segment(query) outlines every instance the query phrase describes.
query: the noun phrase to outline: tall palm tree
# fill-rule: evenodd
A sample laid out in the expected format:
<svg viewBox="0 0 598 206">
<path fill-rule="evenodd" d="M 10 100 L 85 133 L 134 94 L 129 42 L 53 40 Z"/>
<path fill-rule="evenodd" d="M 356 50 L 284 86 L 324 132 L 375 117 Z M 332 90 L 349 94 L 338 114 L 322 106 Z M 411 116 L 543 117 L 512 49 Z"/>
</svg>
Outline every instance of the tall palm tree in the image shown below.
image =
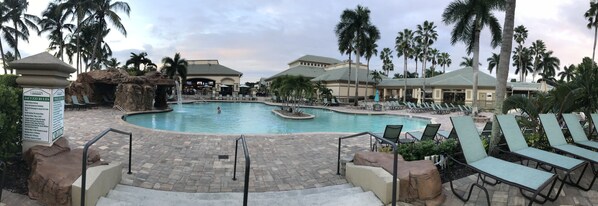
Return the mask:
<svg viewBox="0 0 598 206">
<path fill-rule="evenodd" d="M 435 67 L 438 62 L 439 56 L 439 51 L 435 48 L 431 48 L 428 55 L 428 61 L 432 64 L 430 68 L 432 71 L 431 73 L 433 77 L 436 73 L 433 71 L 435 71 Z M 426 76 L 428 76 L 427 74 Z"/>
<path fill-rule="evenodd" d="M 457 0 L 450 3 L 444 11 L 442 16 L 445 24 L 455 24 L 455 25 L 451 33 L 451 43 L 455 44 L 460 41 L 468 45 L 466 50 L 468 54 L 473 53 L 473 93 L 472 91 L 473 110 L 472 115 L 476 115 L 477 111 L 477 99 L 479 64 L 480 34 L 483 27 L 488 27 L 491 32 L 491 46 L 494 48 L 500 44 L 501 40 L 501 27 L 497 19 L 492 12 L 494 10 L 504 10 L 505 2 L 504 0 Z"/>
<path fill-rule="evenodd" d="M 523 44 L 527 38 L 528 34 L 528 31 L 525 26 L 521 25 L 518 26 L 514 28 L 514 39 L 518 44 L 518 45 L 515 50 L 518 51 L 524 51 L 524 47 Z M 517 61 L 516 65 L 525 65 L 522 58 L 520 58 L 524 56 L 518 56 Z M 521 82 L 525 82 L 525 75 L 528 73 L 521 72 L 520 75 L 520 80 Z M 519 71 L 522 68 L 518 68 Z"/>
<path fill-rule="evenodd" d="M 364 48 L 365 48 L 364 53 L 364 57 L 366 58 L 367 64 L 367 69 L 365 87 L 366 87 L 365 92 L 365 99 L 367 100 L 368 93 L 368 89 L 370 65 L 370 61 L 372 56 L 377 56 L 378 53 L 376 41 L 380 38 L 379 35 L 379 31 L 374 27 L 370 28 L 375 30 L 376 31 L 371 31 L 369 32 L 374 32 L 369 36 L 372 37 L 368 39 L 365 43 Z"/>
<path fill-rule="evenodd" d="M 176 53 L 174 57 L 173 58 L 169 57 L 164 57 L 162 60 L 163 65 L 163 69 L 165 70 L 168 77 L 172 79 L 173 79 L 176 74 L 177 74 L 181 77 L 182 81 L 181 83 L 185 82 L 187 75 L 187 69 L 188 63 L 186 59 L 182 58 L 181 57 L 180 53 Z"/>
<path fill-rule="evenodd" d="M 37 34 L 39 31 L 37 24 L 40 20 L 40 18 L 34 15 L 28 14 L 25 13 L 28 7 L 29 3 L 25 0 L 5 0 L 6 6 L 14 12 L 10 12 L 10 18 L 13 24 L 14 31 L 13 34 L 15 38 L 14 46 L 15 56 L 19 60 L 21 56 L 18 47 L 18 40 L 21 39 L 28 42 L 29 36 L 29 29 L 35 30 Z"/>
<path fill-rule="evenodd" d="M 499 54 L 493 53 L 492 52 L 492 56 L 488 58 L 487 57 L 488 65 L 488 70 L 491 74 L 495 66 L 497 69 L 500 59 L 500 58 Z"/>
<path fill-rule="evenodd" d="M 503 108 L 503 102 L 506 95 L 506 90 L 507 80 L 509 72 L 510 56 L 512 47 L 514 28 L 516 0 L 505 0 L 505 14 L 504 27 L 502 35 L 502 40 L 499 61 L 496 71 L 497 80 L 497 84 L 495 90 L 495 109 L 494 111 L 495 115 L 502 114 Z M 501 139 L 499 135 L 499 124 L 493 124 L 492 131 L 492 136 L 489 145 L 489 154 L 496 154 L 496 147 Z"/>
<path fill-rule="evenodd" d="M 392 54 L 392 50 L 389 48 L 383 48 L 383 49 L 380 54 L 380 57 L 383 63 L 382 70 L 385 74 L 387 77 L 389 74 L 389 72 L 394 70 L 394 65 L 392 62 L 392 58 L 393 58 Z"/>
<path fill-rule="evenodd" d="M 96 0 L 91 9 L 94 12 L 91 19 L 95 22 L 95 26 L 97 26 L 98 30 L 102 30 L 108 27 L 108 22 L 110 22 L 113 26 L 115 28 L 126 37 L 127 32 L 117 12 L 124 12 L 128 17 L 130 13 L 130 8 L 128 3 L 120 1 L 112 2 L 112 0 Z M 103 41 L 102 33 L 98 33 L 94 42 L 92 52 L 92 65 L 96 60 L 99 62 L 101 61 L 97 55 L 96 48 L 98 48 Z"/>
<path fill-rule="evenodd" d="M 395 49 L 397 52 L 397 56 L 398 58 L 402 56 L 404 57 L 404 74 L 402 75 L 406 75 L 407 69 L 407 59 L 411 56 L 413 55 L 414 43 L 414 34 L 412 30 L 408 29 L 404 29 L 403 31 L 399 32 L 398 31 L 398 35 L 395 40 Z M 386 74 L 388 75 L 388 70 Z"/>
<path fill-rule="evenodd" d="M 372 75 L 372 79 L 374 80 L 374 85 L 376 91 L 377 89 L 377 85 L 382 81 L 382 77 L 384 74 L 384 72 L 383 71 L 379 71 L 373 70 L 375 71 L 372 71 L 370 75 Z"/>
<path fill-rule="evenodd" d="M 50 3 L 48 7 L 42 14 L 42 18 L 39 23 L 40 23 L 40 29 L 39 33 L 50 32 L 48 38 L 50 42 L 49 48 L 54 49 L 58 49 L 54 56 L 64 60 L 64 51 L 66 42 L 64 32 L 71 32 L 75 29 L 75 25 L 69 23 L 66 16 L 60 11 L 58 4 L 54 3 Z"/>
<path fill-rule="evenodd" d="M 438 61 L 439 65 L 443 67 L 443 69 L 442 73 L 446 73 L 446 67 L 451 65 L 452 63 L 452 61 L 450 57 L 450 54 L 446 52 L 443 52 L 442 54 L 441 52 Z"/>
<path fill-rule="evenodd" d="M 417 30 L 415 31 L 416 35 L 415 40 L 421 45 L 422 49 L 423 56 L 422 63 L 422 71 L 426 68 L 426 63 L 428 59 L 429 51 L 429 50 L 431 46 L 437 39 L 438 35 L 436 31 L 436 27 L 433 22 L 429 22 L 426 20 L 423 24 L 417 25 Z M 423 78 L 425 78 L 425 72 L 422 72 Z"/>
<path fill-rule="evenodd" d="M 140 71 L 140 65 L 147 61 L 144 59 L 146 59 L 148 54 L 145 52 L 141 52 L 138 54 L 131 52 L 130 58 L 125 62 L 125 66 L 128 66 L 132 64 L 137 71 Z"/>
<path fill-rule="evenodd" d="M 418 62 L 421 60 L 419 59 L 423 59 L 423 54 L 421 46 L 418 44 L 417 43 L 415 39 L 413 41 L 413 48 L 411 53 L 409 57 L 415 61 L 415 68 L 414 73 L 418 73 Z"/>
<path fill-rule="evenodd" d="M 348 41 L 349 45 L 353 45 L 356 59 L 355 100 L 354 104 L 357 105 L 358 87 L 359 82 L 358 79 L 358 73 L 360 65 L 359 59 L 364 53 L 366 47 L 365 45 L 369 43 L 375 42 L 375 37 L 379 37 L 379 31 L 370 21 L 370 16 L 369 18 L 370 11 L 369 9 L 358 5 L 355 10 L 345 9 L 341 15 L 341 21 L 336 26 L 335 32 L 341 43 L 341 38 L 351 38 L 342 42 Z"/>
<path fill-rule="evenodd" d="M 520 74 L 523 80 L 525 79 L 530 72 L 533 72 L 533 58 L 529 49 L 525 47 L 516 47 L 516 49 L 513 53 L 513 66 L 515 66 L 516 67 L 515 74 Z"/>
<path fill-rule="evenodd" d="M 533 68 L 532 83 L 535 79 L 535 75 L 538 73 L 542 73 L 542 69 L 544 69 L 539 65 L 542 63 L 543 57 L 546 52 L 546 47 L 543 41 L 541 40 L 537 40 L 534 42 L 532 42 L 532 46 L 530 48 L 531 55 L 533 56 Z"/>
<path fill-rule="evenodd" d="M 82 56 L 81 45 L 81 38 L 80 38 L 83 26 L 82 24 L 84 20 L 92 14 L 91 9 L 95 4 L 94 0 L 67 0 L 59 5 L 60 10 L 63 10 L 65 16 L 69 16 L 76 20 L 77 24 L 76 23 L 76 28 L 73 35 L 76 42 L 73 44 L 75 45 L 76 61 L 77 74 L 81 73 L 81 60 Z"/>
<path fill-rule="evenodd" d="M 103 61 L 103 63 L 106 68 L 115 69 L 119 67 L 120 63 L 116 58 L 110 58 L 109 60 Z"/>
<path fill-rule="evenodd" d="M 473 67 L 473 58 L 466 57 L 462 57 L 462 60 L 459 65 L 461 67 Z"/>
<path fill-rule="evenodd" d="M 15 39 L 13 35 L 14 32 L 18 32 L 19 31 L 15 29 L 10 26 L 10 22 L 11 20 L 10 18 L 15 11 L 8 8 L 6 2 L 2 1 L 0 1 L 0 35 L 2 38 L 10 46 L 14 45 Z M 3 59 L 7 58 L 5 57 L 3 41 L 0 40 L 0 55 L 2 55 L 2 59 Z M 4 74 L 8 74 L 8 70 L 7 62 L 3 61 Z"/>
<path fill-rule="evenodd" d="M 595 57 L 596 45 L 598 34 L 598 3 L 594 1 L 590 1 L 590 8 L 585 12 L 584 16 L 588 21 L 587 28 L 590 29 L 594 28 L 594 41 L 593 45 L 592 62 L 596 61 L 595 60 Z"/>
<path fill-rule="evenodd" d="M 554 51 L 547 51 L 549 52 L 544 52 L 541 57 L 541 59 L 538 66 L 544 79 L 549 78 L 553 78 L 557 75 L 556 71 L 561 69 L 560 68 L 560 59 L 552 55 Z"/>
<path fill-rule="evenodd" d="M 571 64 L 569 67 L 565 66 L 564 65 L 563 71 L 559 72 L 558 76 L 559 76 L 561 81 L 566 80 L 567 82 L 571 81 L 571 80 L 574 76 L 576 69 L 575 65 Z"/>
</svg>

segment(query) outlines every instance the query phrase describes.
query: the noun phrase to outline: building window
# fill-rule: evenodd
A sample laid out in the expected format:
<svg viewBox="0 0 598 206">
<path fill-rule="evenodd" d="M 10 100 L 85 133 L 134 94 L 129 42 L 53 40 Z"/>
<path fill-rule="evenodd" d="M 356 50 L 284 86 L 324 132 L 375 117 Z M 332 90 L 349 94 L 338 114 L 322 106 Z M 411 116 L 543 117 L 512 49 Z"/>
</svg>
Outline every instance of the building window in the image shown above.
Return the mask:
<svg viewBox="0 0 598 206">
<path fill-rule="evenodd" d="M 472 97 L 472 92 L 468 90 L 467 92 L 466 90 L 466 99 L 471 99 L 472 98 L 471 95 Z"/>
</svg>

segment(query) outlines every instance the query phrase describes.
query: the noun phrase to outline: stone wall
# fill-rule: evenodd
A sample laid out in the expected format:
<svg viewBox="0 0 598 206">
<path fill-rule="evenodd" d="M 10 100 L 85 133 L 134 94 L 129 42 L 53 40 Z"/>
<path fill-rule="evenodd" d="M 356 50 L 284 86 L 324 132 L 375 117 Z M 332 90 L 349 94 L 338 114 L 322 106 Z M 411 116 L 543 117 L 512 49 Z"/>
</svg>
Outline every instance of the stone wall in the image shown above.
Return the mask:
<svg viewBox="0 0 598 206">
<path fill-rule="evenodd" d="M 153 109 L 153 103 L 155 94 L 155 90 L 153 86 L 149 85 L 143 85 L 131 83 L 124 83 L 118 85 L 116 91 L 116 98 L 114 104 L 119 106 L 128 111 L 144 111 Z"/>
</svg>

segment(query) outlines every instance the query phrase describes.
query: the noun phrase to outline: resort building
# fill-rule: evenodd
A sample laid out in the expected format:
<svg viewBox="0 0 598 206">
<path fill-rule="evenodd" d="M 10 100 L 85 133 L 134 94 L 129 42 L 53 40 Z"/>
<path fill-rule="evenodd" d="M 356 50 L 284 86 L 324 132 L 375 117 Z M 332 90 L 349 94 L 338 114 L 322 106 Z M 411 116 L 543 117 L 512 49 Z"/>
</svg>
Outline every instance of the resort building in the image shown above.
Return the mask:
<svg viewBox="0 0 598 206">
<path fill-rule="evenodd" d="M 310 55 L 306 55 L 289 63 L 289 68 L 266 79 L 265 80 L 269 86 L 272 81 L 277 77 L 286 75 L 299 76 L 299 75 L 310 78 L 312 82 L 319 82 L 326 87 L 332 90 L 332 95 L 342 100 L 346 100 L 354 96 L 355 92 L 355 72 L 356 64 L 352 62 L 350 66 L 348 61 L 344 62 L 333 58 Z M 360 65 L 357 77 L 359 82 L 358 96 L 362 97 L 366 95 L 373 95 L 375 82 L 369 74 L 368 75 L 367 65 L 361 63 Z M 351 70 L 348 68 L 351 66 Z"/>
<path fill-rule="evenodd" d="M 242 73 L 220 64 L 219 64 L 218 60 L 188 60 L 187 75 L 187 81 L 185 87 L 188 90 L 195 90 L 196 92 L 200 92 L 204 95 L 237 95 L 240 90 L 240 80 Z"/>
<path fill-rule="evenodd" d="M 423 99 L 425 93 L 425 101 L 432 101 L 438 103 L 457 103 L 471 105 L 473 100 L 472 90 L 473 78 L 473 68 L 467 67 L 436 76 L 425 78 L 392 79 L 385 77 L 376 85 L 380 93 L 382 100 L 393 99 L 402 100 L 405 93 L 406 100 L 414 102 Z M 355 64 L 351 64 L 351 74 L 349 78 L 349 63 L 331 58 L 311 55 L 306 55 L 289 63 L 289 69 L 265 79 L 269 83 L 277 77 L 287 75 L 301 75 L 310 78 L 312 82 L 319 82 L 328 88 L 332 90 L 332 95 L 340 99 L 346 100 L 353 97 L 355 93 Z M 478 105 L 482 108 L 488 108 L 493 107 L 495 96 L 495 87 L 497 82 L 496 78 L 483 72 L 479 72 L 478 77 Z M 545 92 L 553 88 L 545 83 L 537 83 L 507 82 L 507 95 L 520 94 L 528 96 L 540 91 Z M 367 65 L 361 64 L 358 73 L 359 88 L 358 96 L 372 96 L 375 92 L 375 82 L 367 72 Z"/>
</svg>

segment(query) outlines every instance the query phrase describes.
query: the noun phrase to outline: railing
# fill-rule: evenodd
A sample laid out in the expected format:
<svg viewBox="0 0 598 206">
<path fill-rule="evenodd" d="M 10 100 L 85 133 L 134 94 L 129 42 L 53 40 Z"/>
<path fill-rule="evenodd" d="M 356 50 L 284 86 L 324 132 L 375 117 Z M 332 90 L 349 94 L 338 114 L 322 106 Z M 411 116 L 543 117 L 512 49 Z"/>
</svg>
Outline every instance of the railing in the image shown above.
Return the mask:
<svg viewBox="0 0 598 206">
<path fill-rule="evenodd" d="M 237 156 L 238 146 L 239 140 L 242 140 L 245 162 L 245 174 L 244 187 L 243 206 L 247 206 L 248 198 L 249 177 L 250 175 L 250 166 L 251 164 L 250 157 L 245 138 L 242 134 L 241 137 L 240 137 L 236 139 L 235 148 L 235 156 L 234 163 L 233 180 L 237 181 L 236 180 Z"/>
<path fill-rule="evenodd" d="M 132 133 L 118 130 L 112 128 L 108 128 L 98 135 L 96 136 L 91 140 L 86 143 L 83 149 L 82 164 L 81 188 L 81 206 L 85 205 L 86 180 L 87 160 L 87 156 L 89 147 L 110 132 L 115 132 L 120 134 L 129 135 L 129 157 L 128 170 L 127 174 L 132 174 L 131 169 L 132 146 Z"/>
<path fill-rule="evenodd" d="M 6 171 L 6 164 L 4 162 L 0 160 L 0 168 L 1 172 L 0 181 L 0 203 L 2 200 L 2 190 L 4 187 L 4 179 Z"/>
<path fill-rule="evenodd" d="M 392 193 L 392 206 L 396 206 L 397 198 L 396 196 L 397 192 L 397 169 L 398 151 L 397 144 L 391 141 L 384 138 L 378 136 L 370 132 L 364 132 L 356 134 L 342 137 L 339 138 L 339 142 L 337 160 L 337 175 L 340 175 L 340 159 L 342 140 L 345 139 L 357 137 L 365 135 L 369 135 L 370 137 L 370 149 L 372 148 L 372 144 L 371 137 L 375 138 L 379 141 L 383 142 L 392 146 L 394 155 L 393 167 L 393 171 L 392 178 L 393 176 Z"/>
</svg>

